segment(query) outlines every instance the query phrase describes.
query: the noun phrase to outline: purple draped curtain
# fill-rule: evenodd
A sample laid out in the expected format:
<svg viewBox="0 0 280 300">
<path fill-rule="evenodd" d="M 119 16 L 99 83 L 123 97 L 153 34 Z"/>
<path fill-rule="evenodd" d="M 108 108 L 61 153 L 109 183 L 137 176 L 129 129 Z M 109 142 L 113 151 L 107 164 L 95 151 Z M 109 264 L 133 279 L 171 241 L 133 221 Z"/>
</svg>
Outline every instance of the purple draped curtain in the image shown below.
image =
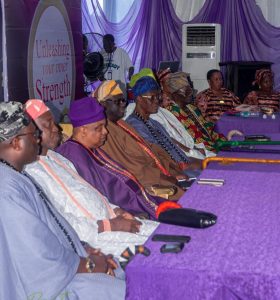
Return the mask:
<svg viewBox="0 0 280 300">
<path fill-rule="evenodd" d="M 83 2 L 83 32 L 95 31 L 101 33 L 112 33 L 116 38 L 117 45 L 127 50 L 136 68 L 149 67 L 157 68 L 159 61 L 164 60 L 181 60 L 182 42 L 182 23 L 177 16 L 174 10 L 171 0 L 149 0 L 135 1 L 125 17 L 120 23 L 109 23 L 96 0 L 92 0 L 92 4 L 95 12 L 90 16 L 86 6 L 85 0 Z M 276 89 L 280 89 L 280 45 L 279 41 L 280 33 L 280 29 L 269 24 L 264 18 L 260 9 L 256 4 L 254 0 L 207 0 L 199 13 L 190 23 L 220 23 L 222 26 L 222 37 L 221 61 L 270 61 L 274 63 L 272 67 L 275 73 L 275 85 Z"/>
<path fill-rule="evenodd" d="M 260 9 L 256 4 L 254 0 L 207 0 L 198 15 L 190 23 L 218 23 L 222 25 L 221 50 L 221 61 L 268 61 L 273 62 L 272 68 L 275 74 L 275 89 L 280 90 L 280 45 L 279 41 L 280 35 L 280 29 L 273 26 L 266 21 Z"/>
<path fill-rule="evenodd" d="M 147 67 L 157 68 L 160 60 L 181 60 L 181 43 L 182 21 L 176 16 L 171 0 L 150 0 L 134 1 L 129 11 L 122 21 L 118 23 L 113 23 L 108 21 L 97 0 L 91 0 L 94 10 L 92 15 L 89 14 L 85 0 L 83 0 L 83 32 L 98 32 L 103 34 L 108 33 L 114 34 L 117 46 L 125 49 L 129 54 L 136 68 L 136 70 L 140 68 Z"/>
</svg>

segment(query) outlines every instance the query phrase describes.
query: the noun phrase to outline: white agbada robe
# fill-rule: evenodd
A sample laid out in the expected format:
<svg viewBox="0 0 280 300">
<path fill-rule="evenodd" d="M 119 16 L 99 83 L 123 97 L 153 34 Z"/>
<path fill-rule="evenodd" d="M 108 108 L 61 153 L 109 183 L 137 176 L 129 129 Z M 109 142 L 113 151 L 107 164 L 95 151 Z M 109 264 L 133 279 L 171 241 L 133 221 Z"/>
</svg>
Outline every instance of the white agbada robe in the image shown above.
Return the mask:
<svg viewBox="0 0 280 300">
<path fill-rule="evenodd" d="M 124 280 L 104 274 L 92 273 L 86 273 L 76 274 L 80 261 L 79 257 L 86 257 L 87 253 L 81 244 L 78 236 L 74 230 L 52 205 L 48 209 L 42 197 L 30 179 L 24 175 L 1 163 L 0 164 L 0 188 L 1 192 L 0 211 L 0 237 L 1 241 L 0 260 L 1 271 L 0 276 L 0 300 L 30 300 L 38 299 L 55 300 L 62 299 L 67 300 L 114 299 L 125 299 L 125 284 Z M 77 253 L 74 252 L 66 233 L 70 236 Z M 57 223 L 51 214 L 50 209 L 58 221 Z M 58 223 L 63 227 L 64 233 Z"/>
<path fill-rule="evenodd" d="M 110 219 L 116 217 L 112 209 L 118 206 L 109 203 L 108 199 L 87 182 L 79 175 L 70 161 L 58 153 L 49 150 L 46 156 L 40 156 L 39 160 L 27 166 L 25 171 L 32 176 L 41 187 L 58 210 L 74 228 L 78 234 L 81 240 L 88 242 L 91 246 L 101 249 L 103 253 L 108 254 L 110 253 L 119 258 L 122 252 L 129 246 L 133 253 L 136 245 L 142 245 L 157 227 L 159 223 L 147 220 L 141 220 L 142 224 L 138 234 L 116 231 L 109 231 L 98 233 L 98 229 L 97 220 Z"/>
<path fill-rule="evenodd" d="M 195 144 L 193 139 L 191 135 L 187 131 L 181 123 L 171 112 L 166 109 L 159 107 L 158 112 L 150 115 L 150 118 L 159 122 L 165 129 L 171 137 L 185 146 L 190 149 L 188 152 L 184 151 L 188 157 L 192 157 L 200 159 L 204 159 L 205 157 L 209 157 L 216 156 L 216 154 L 206 149 L 204 143 Z M 125 120 L 134 111 L 136 103 L 130 103 L 127 107 L 125 115 L 123 119 Z M 204 155 L 196 149 L 201 149 L 205 151 L 205 155 Z"/>
</svg>

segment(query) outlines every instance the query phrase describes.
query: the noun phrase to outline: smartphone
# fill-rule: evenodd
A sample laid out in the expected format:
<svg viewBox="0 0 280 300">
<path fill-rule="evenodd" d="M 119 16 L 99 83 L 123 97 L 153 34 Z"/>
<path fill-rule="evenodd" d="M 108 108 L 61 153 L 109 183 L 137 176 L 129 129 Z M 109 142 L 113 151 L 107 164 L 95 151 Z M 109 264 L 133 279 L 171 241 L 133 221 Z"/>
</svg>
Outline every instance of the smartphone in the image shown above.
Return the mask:
<svg viewBox="0 0 280 300">
<path fill-rule="evenodd" d="M 165 244 L 161 246 L 160 251 L 162 253 L 177 253 L 181 252 L 184 247 L 185 244 L 183 243 L 167 243 L 169 244 Z"/>
<path fill-rule="evenodd" d="M 177 185 L 184 190 L 185 190 L 189 189 L 192 184 L 193 184 L 194 180 L 187 180 L 185 179 L 181 180 L 181 179 L 177 181 Z"/>
<path fill-rule="evenodd" d="M 173 242 L 184 243 L 188 243 L 191 239 L 191 237 L 190 236 L 182 235 L 176 235 L 160 234 L 156 234 L 152 236 L 152 241 L 167 242 Z"/>
</svg>

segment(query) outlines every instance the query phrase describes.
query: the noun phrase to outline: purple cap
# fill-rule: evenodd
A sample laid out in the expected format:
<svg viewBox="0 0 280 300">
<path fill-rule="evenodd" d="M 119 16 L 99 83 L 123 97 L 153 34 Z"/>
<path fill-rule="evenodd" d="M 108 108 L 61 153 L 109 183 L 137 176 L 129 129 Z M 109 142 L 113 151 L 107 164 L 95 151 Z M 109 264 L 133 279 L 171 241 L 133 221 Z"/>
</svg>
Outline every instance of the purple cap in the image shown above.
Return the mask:
<svg viewBox="0 0 280 300">
<path fill-rule="evenodd" d="M 104 109 L 95 98 L 90 97 L 86 97 L 72 102 L 70 106 L 69 113 L 68 115 L 72 124 L 74 128 L 82 126 L 88 124 L 97 122 L 106 118 L 104 113 Z"/>
</svg>

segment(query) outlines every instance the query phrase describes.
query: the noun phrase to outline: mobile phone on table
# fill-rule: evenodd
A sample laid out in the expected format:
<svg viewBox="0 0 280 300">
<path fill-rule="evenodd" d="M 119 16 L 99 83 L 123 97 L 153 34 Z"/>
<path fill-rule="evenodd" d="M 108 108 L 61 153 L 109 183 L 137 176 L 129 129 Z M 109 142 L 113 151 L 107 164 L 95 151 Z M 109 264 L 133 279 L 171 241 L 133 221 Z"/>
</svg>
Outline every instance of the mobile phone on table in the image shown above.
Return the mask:
<svg viewBox="0 0 280 300">
<path fill-rule="evenodd" d="M 185 244 L 183 243 L 169 243 L 162 245 L 160 249 L 160 252 L 163 253 L 177 253 L 181 252 L 184 247 Z"/>
<path fill-rule="evenodd" d="M 245 137 L 245 141 L 270 141 L 271 139 L 270 137 L 263 135 L 246 135 Z"/>
<path fill-rule="evenodd" d="M 190 187 L 196 179 L 197 178 L 193 178 L 188 180 L 185 179 L 181 179 L 177 180 L 177 185 L 184 190 L 186 190 L 190 188 Z"/>
<path fill-rule="evenodd" d="M 182 235 L 176 235 L 160 234 L 156 234 L 152 236 L 152 241 L 167 242 L 173 242 L 184 243 L 188 243 L 191 239 L 191 237 L 190 236 Z"/>
</svg>

